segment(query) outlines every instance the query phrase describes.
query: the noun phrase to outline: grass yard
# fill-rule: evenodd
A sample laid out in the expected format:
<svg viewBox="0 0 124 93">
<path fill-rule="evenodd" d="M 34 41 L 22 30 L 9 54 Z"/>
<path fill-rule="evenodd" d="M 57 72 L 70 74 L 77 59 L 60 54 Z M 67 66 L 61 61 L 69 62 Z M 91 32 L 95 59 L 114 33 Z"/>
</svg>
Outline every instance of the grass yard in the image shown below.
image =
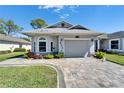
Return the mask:
<svg viewBox="0 0 124 93">
<path fill-rule="evenodd" d="M 12 58 L 16 57 L 23 56 L 25 52 L 14 52 L 12 53 L 4 54 L 0 55 L 0 61 L 2 61 Z"/>
<path fill-rule="evenodd" d="M 56 71 L 52 68 L 47 66 L 25 66 L 23 67 L 0 67 L 0 88 L 53 88 L 57 87 L 57 75 Z"/>
<path fill-rule="evenodd" d="M 115 54 L 105 54 L 106 60 L 116 63 L 123 65 L 124 65 L 124 56 L 119 55 Z"/>
</svg>

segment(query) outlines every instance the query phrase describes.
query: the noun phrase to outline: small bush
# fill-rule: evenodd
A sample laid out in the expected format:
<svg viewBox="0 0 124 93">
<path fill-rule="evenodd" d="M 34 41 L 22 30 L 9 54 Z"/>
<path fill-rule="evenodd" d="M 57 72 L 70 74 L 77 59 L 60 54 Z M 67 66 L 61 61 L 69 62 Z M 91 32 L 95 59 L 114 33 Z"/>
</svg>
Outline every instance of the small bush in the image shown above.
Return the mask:
<svg viewBox="0 0 124 93">
<path fill-rule="evenodd" d="M 0 54 L 6 54 L 11 53 L 11 50 L 7 50 L 3 51 L 0 51 Z"/>
<path fill-rule="evenodd" d="M 15 47 L 14 52 L 26 52 L 26 49 L 24 48 L 16 48 Z"/>
<path fill-rule="evenodd" d="M 104 58 L 104 55 L 106 55 L 102 52 L 98 52 L 100 51 L 96 52 L 95 57 L 100 59 Z"/>
<path fill-rule="evenodd" d="M 53 57 L 56 58 L 64 58 L 64 54 L 62 53 L 58 53 L 60 54 L 57 54 Z"/>
<path fill-rule="evenodd" d="M 41 59 L 43 58 L 43 56 L 39 54 L 35 54 L 32 52 L 28 51 L 28 53 L 25 53 L 24 57 L 28 59 L 28 58 Z"/>
<path fill-rule="evenodd" d="M 47 56 L 46 54 L 44 58 L 47 59 L 51 59 L 55 57 L 51 54 L 47 54 Z"/>
<path fill-rule="evenodd" d="M 42 59 L 43 58 L 42 55 L 38 54 L 34 54 L 32 58 L 37 59 Z"/>
<path fill-rule="evenodd" d="M 30 58 L 26 52 L 24 55 L 24 59 L 25 58 L 29 59 Z"/>
</svg>

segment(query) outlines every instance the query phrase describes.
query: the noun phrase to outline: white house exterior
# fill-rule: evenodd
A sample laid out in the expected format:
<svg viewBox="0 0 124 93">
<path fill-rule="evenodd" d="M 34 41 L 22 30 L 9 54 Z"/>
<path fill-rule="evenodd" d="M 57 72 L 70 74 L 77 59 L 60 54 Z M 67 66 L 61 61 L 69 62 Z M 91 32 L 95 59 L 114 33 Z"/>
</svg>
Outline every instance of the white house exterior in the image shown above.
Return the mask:
<svg viewBox="0 0 124 93">
<path fill-rule="evenodd" d="M 100 43 L 100 49 L 107 50 L 108 51 L 112 51 L 119 52 L 124 54 L 124 31 L 119 31 L 117 32 L 105 35 L 101 37 L 99 37 Z"/>
<path fill-rule="evenodd" d="M 13 37 L 1 34 L 0 35 L 0 51 L 4 51 L 9 50 L 13 51 L 15 48 L 24 48 L 28 50 L 29 49 L 31 49 L 31 45 L 30 42 L 26 41 L 25 40 Z"/>
<path fill-rule="evenodd" d="M 64 21 L 62 21 L 55 24 L 48 26 L 45 28 L 39 29 L 35 29 L 34 31 L 22 33 L 29 36 L 32 38 L 32 49 L 31 47 L 32 52 L 36 53 L 37 54 L 56 53 L 60 52 L 64 53 L 65 57 L 86 57 L 95 53 L 95 43 L 96 37 L 102 34 L 103 33 L 97 33 L 99 32 L 92 31 L 80 25 L 73 25 Z"/>
</svg>

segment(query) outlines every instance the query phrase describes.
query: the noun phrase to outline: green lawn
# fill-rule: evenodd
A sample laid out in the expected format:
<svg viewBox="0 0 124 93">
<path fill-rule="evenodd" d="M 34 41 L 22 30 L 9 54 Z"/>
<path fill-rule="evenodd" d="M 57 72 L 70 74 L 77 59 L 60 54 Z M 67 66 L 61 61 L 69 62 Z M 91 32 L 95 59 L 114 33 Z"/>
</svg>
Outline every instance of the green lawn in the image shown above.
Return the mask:
<svg viewBox="0 0 124 93">
<path fill-rule="evenodd" d="M 14 53 L 2 54 L 0 56 L 0 61 L 4 61 L 4 60 L 16 57 L 23 56 L 25 52 L 12 52 Z"/>
<path fill-rule="evenodd" d="M 106 60 L 116 63 L 123 65 L 124 65 L 124 56 L 119 55 L 115 54 L 105 54 Z"/>
<path fill-rule="evenodd" d="M 0 67 L 0 88 L 53 88 L 57 87 L 57 75 L 56 71 L 52 68 L 47 66 L 26 66 L 24 67 Z"/>
</svg>

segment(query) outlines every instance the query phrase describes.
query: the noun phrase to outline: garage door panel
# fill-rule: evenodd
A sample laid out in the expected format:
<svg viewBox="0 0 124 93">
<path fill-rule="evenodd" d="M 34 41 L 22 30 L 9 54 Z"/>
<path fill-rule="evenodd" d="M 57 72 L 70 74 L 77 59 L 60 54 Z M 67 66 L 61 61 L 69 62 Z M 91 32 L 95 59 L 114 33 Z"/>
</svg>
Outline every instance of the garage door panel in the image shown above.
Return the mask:
<svg viewBox="0 0 124 93">
<path fill-rule="evenodd" d="M 90 41 L 88 40 L 77 40 L 79 41 L 75 40 L 66 40 L 65 43 L 65 57 L 84 57 L 85 53 L 86 55 L 89 50 L 90 48 Z"/>
</svg>

